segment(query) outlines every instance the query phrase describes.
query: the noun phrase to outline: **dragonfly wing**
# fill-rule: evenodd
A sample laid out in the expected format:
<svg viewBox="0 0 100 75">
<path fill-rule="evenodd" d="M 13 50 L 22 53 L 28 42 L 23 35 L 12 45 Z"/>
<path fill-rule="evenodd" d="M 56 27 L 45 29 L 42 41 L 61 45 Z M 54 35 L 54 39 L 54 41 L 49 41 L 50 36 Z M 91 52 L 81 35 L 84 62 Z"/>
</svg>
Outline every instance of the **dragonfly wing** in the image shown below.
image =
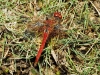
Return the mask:
<svg viewBox="0 0 100 75">
<path fill-rule="evenodd" d="M 44 25 L 42 21 L 35 21 L 35 22 L 30 22 L 27 24 L 27 27 L 24 33 L 26 36 L 28 36 L 28 37 L 33 37 L 33 36 L 37 35 L 37 34 L 40 35 L 41 34 L 40 31 L 41 29 L 44 29 L 42 28 Z M 41 32 L 43 32 L 42 30 Z M 39 34 L 38 33 L 39 33 Z"/>
<path fill-rule="evenodd" d="M 67 37 L 67 35 L 66 30 L 64 30 L 62 25 L 58 24 L 57 26 L 56 24 L 53 30 L 49 36 L 51 39 L 51 37 L 60 36 L 60 38 Z"/>
</svg>

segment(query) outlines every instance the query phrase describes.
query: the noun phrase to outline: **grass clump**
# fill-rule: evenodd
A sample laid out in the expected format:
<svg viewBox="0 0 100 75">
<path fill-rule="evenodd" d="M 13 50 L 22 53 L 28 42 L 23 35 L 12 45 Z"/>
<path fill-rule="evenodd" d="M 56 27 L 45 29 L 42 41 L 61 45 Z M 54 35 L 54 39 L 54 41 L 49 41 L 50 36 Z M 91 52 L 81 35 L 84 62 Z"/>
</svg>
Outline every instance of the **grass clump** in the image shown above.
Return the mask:
<svg viewBox="0 0 100 75">
<path fill-rule="evenodd" d="M 9 0 L 2 0 L 4 1 L 0 1 L 0 48 L 0 74 L 2 75 L 6 74 L 25 75 L 23 74 L 32 75 L 63 75 L 69 75 L 73 74 L 78 75 L 99 75 L 100 73 L 100 33 L 99 35 L 100 31 L 100 16 L 99 14 L 100 10 L 98 6 L 100 6 L 100 1 L 80 0 L 32 0 Z M 57 33 L 57 36 L 53 36 L 56 35 L 56 31 L 54 32 L 48 40 L 45 47 L 38 64 L 37 67 L 33 67 L 34 60 L 40 45 L 41 45 L 41 37 L 42 39 L 41 33 L 34 32 L 38 30 L 38 28 L 33 31 L 27 31 L 27 25 L 30 24 L 35 24 L 44 19 L 46 16 L 51 17 L 52 15 L 55 11 L 58 11 L 62 13 L 61 27 L 57 27 L 61 30 Z"/>
</svg>

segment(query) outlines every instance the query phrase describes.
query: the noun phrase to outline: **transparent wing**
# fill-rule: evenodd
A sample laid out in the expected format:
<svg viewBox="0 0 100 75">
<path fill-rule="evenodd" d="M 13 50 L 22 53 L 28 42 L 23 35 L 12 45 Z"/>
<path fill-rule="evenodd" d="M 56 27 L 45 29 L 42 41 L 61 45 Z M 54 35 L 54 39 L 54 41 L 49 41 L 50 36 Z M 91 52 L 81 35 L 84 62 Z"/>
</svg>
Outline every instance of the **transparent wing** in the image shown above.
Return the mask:
<svg viewBox="0 0 100 75">
<path fill-rule="evenodd" d="M 55 26 L 49 37 L 52 38 L 50 37 L 60 36 L 60 38 L 67 37 L 67 35 L 66 31 L 62 25 L 58 24 L 56 25 Z"/>
</svg>

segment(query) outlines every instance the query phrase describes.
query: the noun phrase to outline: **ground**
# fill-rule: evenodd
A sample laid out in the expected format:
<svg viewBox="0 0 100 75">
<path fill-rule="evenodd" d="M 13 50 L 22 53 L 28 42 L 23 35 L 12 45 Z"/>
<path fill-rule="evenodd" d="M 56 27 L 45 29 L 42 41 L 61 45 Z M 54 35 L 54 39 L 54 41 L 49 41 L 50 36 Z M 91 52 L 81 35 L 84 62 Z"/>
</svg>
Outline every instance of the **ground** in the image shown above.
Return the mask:
<svg viewBox="0 0 100 75">
<path fill-rule="evenodd" d="M 100 75 L 100 1 L 98 0 L 1 0 L 0 3 L 0 75 Z M 60 20 L 60 26 L 56 27 L 52 33 L 49 37 L 47 41 L 44 49 L 37 65 L 37 66 L 34 67 L 34 61 L 42 40 L 42 31 L 45 30 L 41 28 L 41 26 L 46 17 L 50 18 L 52 17 L 54 12 L 60 12 L 62 15 L 62 20 Z M 38 26 L 35 29 L 34 26 Z"/>
</svg>

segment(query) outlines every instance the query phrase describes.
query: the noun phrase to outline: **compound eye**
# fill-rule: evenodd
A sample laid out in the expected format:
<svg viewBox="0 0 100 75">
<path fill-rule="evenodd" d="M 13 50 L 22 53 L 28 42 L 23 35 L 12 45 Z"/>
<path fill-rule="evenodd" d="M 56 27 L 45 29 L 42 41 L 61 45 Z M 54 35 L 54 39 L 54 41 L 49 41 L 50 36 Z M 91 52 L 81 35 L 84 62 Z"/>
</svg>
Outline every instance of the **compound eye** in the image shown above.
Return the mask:
<svg viewBox="0 0 100 75">
<path fill-rule="evenodd" d="M 60 12 L 54 12 L 54 17 L 60 17 L 58 18 L 62 19 L 62 16 Z"/>
</svg>

